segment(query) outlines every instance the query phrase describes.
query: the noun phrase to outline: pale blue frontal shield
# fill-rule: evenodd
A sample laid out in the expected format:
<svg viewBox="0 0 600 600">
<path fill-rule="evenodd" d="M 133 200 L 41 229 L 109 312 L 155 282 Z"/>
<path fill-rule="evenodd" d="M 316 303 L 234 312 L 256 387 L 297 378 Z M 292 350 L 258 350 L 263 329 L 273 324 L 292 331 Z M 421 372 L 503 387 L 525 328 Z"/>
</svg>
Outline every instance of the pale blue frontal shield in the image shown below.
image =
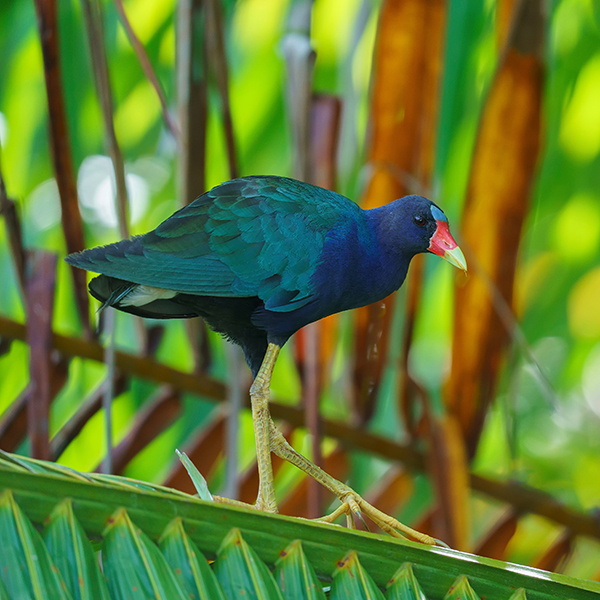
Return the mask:
<svg viewBox="0 0 600 600">
<path fill-rule="evenodd" d="M 431 205 L 431 212 L 434 218 L 439 221 L 448 222 L 448 220 L 444 213 L 438 208 L 436 206 L 432 205 Z"/>
</svg>

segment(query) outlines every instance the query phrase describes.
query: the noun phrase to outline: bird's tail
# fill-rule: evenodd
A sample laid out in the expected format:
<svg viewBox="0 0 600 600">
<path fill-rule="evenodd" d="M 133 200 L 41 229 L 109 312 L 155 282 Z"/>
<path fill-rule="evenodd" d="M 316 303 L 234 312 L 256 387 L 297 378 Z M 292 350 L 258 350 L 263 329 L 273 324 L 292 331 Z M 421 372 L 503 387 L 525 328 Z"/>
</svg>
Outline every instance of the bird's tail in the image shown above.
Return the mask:
<svg viewBox="0 0 600 600">
<path fill-rule="evenodd" d="M 109 307 L 113 307 L 119 310 L 143 317 L 156 319 L 185 318 L 195 317 L 199 314 L 196 309 L 177 294 L 172 298 L 160 298 L 141 305 L 130 304 L 123 302 L 129 294 L 135 294 L 139 284 L 137 284 L 104 275 L 100 275 L 91 280 L 89 287 L 90 294 L 101 302 L 99 312 Z"/>
<path fill-rule="evenodd" d="M 132 291 L 138 286 L 133 283 L 101 275 L 94 278 L 89 285 L 89 290 L 92 296 L 102 303 L 96 312 L 101 312 L 107 308 L 113 306 L 118 307 L 118 304 Z"/>
</svg>

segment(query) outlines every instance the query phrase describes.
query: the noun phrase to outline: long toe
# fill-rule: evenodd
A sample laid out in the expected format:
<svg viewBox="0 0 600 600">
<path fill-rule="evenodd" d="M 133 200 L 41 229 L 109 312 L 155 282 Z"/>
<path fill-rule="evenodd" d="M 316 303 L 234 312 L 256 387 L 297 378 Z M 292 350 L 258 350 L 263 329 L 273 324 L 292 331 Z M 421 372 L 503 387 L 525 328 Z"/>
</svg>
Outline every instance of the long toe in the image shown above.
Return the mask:
<svg viewBox="0 0 600 600">
<path fill-rule="evenodd" d="M 414 540 L 429 545 L 436 545 L 445 546 L 447 545 L 426 534 L 417 531 L 405 525 L 393 517 L 379 510 L 370 504 L 350 488 L 338 497 L 342 503 L 335 511 L 317 520 L 332 523 L 344 513 L 346 516 L 347 525 L 350 529 L 354 527 L 354 516 L 358 517 L 366 526 L 363 516 L 363 513 L 385 532 L 395 537 Z"/>
<path fill-rule="evenodd" d="M 367 516 L 384 531 L 396 537 L 408 538 L 429 545 L 445 545 L 432 537 L 407 526 L 391 516 L 379 510 L 370 504 L 357 494 L 355 500 L 363 514 Z"/>
</svg>

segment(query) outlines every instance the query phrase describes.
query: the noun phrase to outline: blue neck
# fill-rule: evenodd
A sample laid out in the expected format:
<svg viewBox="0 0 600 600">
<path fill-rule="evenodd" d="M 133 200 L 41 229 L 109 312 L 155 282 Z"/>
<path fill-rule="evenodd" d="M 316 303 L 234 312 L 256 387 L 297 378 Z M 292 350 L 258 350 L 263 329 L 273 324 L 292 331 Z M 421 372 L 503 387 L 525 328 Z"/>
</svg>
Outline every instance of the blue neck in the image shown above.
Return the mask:
<svg viewBox="0 0 600 600">
<path fill-rule="evenodd" d="M 372 303 L 384 298 L 399 288 L 405 279 L 412 254 L 406 254 L 398 243 L 398 236 L 392 229 L 394 224 L 390 216 L 391 211 L 390 204 L 380 208 L 361 212 L 361 219 L 352 219 L 337 228 L 328 237 L 323 253 L 323 261 L 315 274 L 322 290 L 327 290 L 326 295 L 334 298 L 342 305 L 336 310 L 345 310 Z"/>
<path fill-rule="evenodd" d="M 372 302 L 382 299 L 398 289 L 403 283 L 407 273 L 410 261 L 414 255 L 404 250 L 401 243 L 401 239 L 398 235 L 396 219 L 392 218 L 393 208 L 392 203 L 381 207 L 363 212 L 367 230 L 371 233 L 374 244 L 369 249 L 366 262 L 362 265 L 364 281 L 370 281 Z"/>
</svg>

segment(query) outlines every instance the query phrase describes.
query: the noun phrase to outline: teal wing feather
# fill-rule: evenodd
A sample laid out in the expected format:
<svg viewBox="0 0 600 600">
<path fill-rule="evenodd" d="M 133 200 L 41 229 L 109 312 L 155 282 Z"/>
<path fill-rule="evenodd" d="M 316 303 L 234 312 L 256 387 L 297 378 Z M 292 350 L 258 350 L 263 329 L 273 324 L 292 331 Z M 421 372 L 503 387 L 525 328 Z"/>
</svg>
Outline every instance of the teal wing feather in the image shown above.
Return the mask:
<svg viewBox="0 0 600 600">
<path fill-rule="evenodd" d="M 227 182 L 213 189 L 174 214 L 150 233 L 101 248 L 95 248 L 73 256 L 71 264 L 120 279 L 190 294 L 228 297 L 259 296 L 271 311 L 291 311 L 308 303 L 315 292 L 312 276 L 318 265 L 327 234 L 347 218 L 356 217 L 361 211 L 355 203 L 333 192 L 293 180 L 279 177 L 248 177 Z"/>
</svg>

